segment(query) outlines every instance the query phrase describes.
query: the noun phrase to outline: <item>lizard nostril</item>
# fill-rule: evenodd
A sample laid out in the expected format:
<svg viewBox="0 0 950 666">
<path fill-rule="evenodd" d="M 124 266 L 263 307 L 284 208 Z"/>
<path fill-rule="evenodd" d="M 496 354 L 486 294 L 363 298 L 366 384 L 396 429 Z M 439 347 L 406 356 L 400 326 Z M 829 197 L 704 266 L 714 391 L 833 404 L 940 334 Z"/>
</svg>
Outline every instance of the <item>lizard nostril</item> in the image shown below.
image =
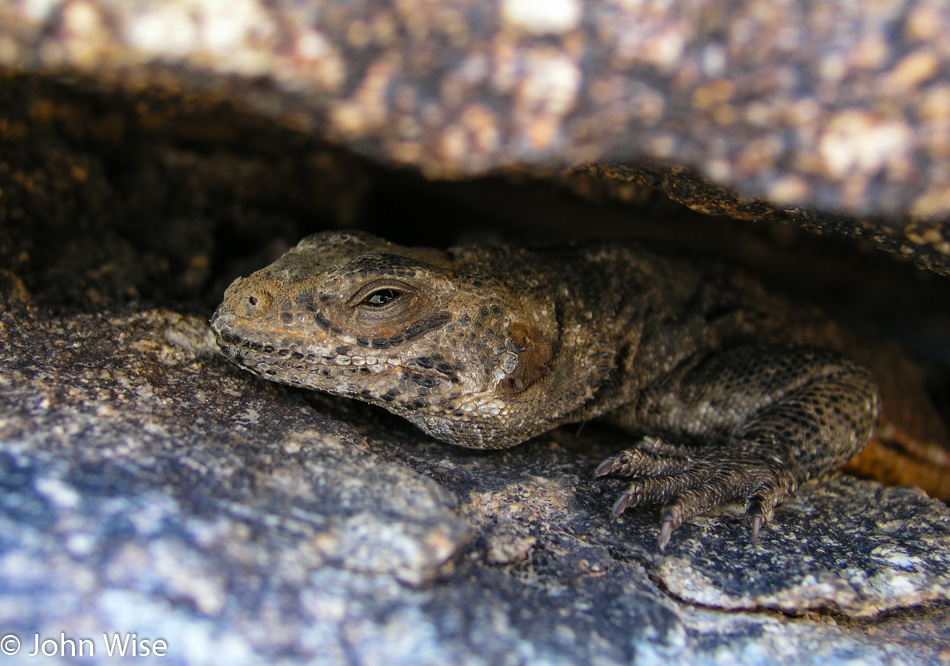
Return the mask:
<svg viewBox="0 0 950 666">
<path fill-rule="evenodd" d="M 243 312 L 248 316 L 258 316 L 268 312 L 273 299 L 268 291 L 259 286 L 253 289 L 245 291 L 244 296 L 244 305 Z"/>
<path fill-rule="evenodd" d="M 258 277 L 253 276 L 248 278 L 237 278 L 226 291 L 223 307 L 232 314 L 239 317 L 261 317 L 271 311 L 274 300 L 272 293 L 272 286 Z"/>
</svg>

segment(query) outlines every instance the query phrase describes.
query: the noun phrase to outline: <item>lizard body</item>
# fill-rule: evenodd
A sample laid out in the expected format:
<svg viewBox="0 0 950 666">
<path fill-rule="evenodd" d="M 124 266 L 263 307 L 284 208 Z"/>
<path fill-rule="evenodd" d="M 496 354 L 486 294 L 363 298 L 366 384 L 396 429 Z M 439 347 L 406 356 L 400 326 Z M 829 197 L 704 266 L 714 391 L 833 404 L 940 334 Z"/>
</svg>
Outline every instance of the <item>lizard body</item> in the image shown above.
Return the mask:
<svg viewBox="0 0 950 666">
<path fill-rule="evenodd" d="M 507 448 L 562 424 L 606 415 L 616 424 L 642 437 L 638 444 L 608 459 L 596 472 L 633 478 L 613 509 L 616 514 L 639 503 L 663 503 L 660 547 L 683 520 L 733 499 L 743 499 L 755 538 L 777 502 L 807 479 L 832 470 L 862 449 L 869 439 L 878 413 L 878 393 L 871 373 L 839 352 L 811 345 L 827 336 L 819 324 L 797 322 L 793 310 L 744 274 L 716 263 L 659 255 L 643 249 L 613 244 L 532 251 L 502 245 L 434 250 L 399 246 L 360 232 L 329 232 L 310 236 L 270 266 L 232 284 L 211 322 L 221 348 L 239 365 L 267 379 L 367 401 L 400 415 L 440 440 L 472 448 Z"/>
</svg>

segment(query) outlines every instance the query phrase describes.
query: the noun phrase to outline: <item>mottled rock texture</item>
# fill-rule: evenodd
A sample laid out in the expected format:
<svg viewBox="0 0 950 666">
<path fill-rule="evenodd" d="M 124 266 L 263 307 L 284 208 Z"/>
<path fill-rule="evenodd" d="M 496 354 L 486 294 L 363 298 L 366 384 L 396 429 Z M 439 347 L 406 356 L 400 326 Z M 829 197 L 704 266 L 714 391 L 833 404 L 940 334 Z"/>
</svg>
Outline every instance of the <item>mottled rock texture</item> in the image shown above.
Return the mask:
<svg viewBox="0 0 950 666">
<path fill-rule="evenodd" d="M 946 220 L 950 207 L 950 8 L 938 0 L 906 0 L 887 3 L 739 1 L 726 6 L 712 0 L 691 3 L 503 0 L 308 2 L 157 0 L 129 3 L 75 0 L 21 1 L 0 5 L 0 65 L 85 77 L 105 85 L 218 96 L 297 128 L 323 136 L 384 163 L 411 165 L 432 176 L 480 175 L 504 167 L 561 168 L 586 163 L 649 161 L 644 166 L 619 164 L 619 171 L 650 172 L 658 161 L 696 168 L 706 179 L 761 199 L 805 226 L 846 230 L 918 259 L 919 264 L 947 273 L 950 238 Z M 890 221 L 820 221 L 817 210 L 894 216 Z M 674 170 L 671 177 L 679 190 L 701 188 L 703 181 Z"/>
<path fill-rule="evenodd" d="M 758 198 L 742 198 L 732 189 L 710 182 L 691 170 L 678 167 L 666 167 L 641 162 L 636 164 L 586 165 L 575 168 L 561 177 L 566 181 L 591 176 L 607 185 L 609 195 L 623 199 L 622 184 L 631 183 L 641 187 L 662 191 L 672 199 L 704 214 L 726 216 L 734 219 L 795 225 L 817 234 L 836 235 L 868 241 L 879 249 L 910 259 L 920 268 L 950 276 L 950 225 L 945 215 L 922 217 L 910 215 L 891 216 L 871 215 L 860 217 L 790 203 L 785 205 Z"/>
</svg>

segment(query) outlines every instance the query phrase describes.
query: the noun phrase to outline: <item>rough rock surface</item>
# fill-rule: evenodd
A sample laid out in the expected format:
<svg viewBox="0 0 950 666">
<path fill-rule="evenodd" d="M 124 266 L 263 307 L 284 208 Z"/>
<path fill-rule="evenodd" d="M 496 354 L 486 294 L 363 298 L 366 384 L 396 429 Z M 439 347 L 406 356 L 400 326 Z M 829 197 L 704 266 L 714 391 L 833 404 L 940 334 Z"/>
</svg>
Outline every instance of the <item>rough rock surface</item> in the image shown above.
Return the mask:
<svg viewBox="0 0 950 666">
<path fill-rule="evenodd" d="M 909 212 L 922 217 L 950 212 L 950 112 L 948 80 L 950 8 L 938 0 L 902 0 L 886 3 L 738 1 L 725 6 L 712 0 L 683 4 L 581 0 L 420 1 L 296 2 L 161 0 L 127 3 L 90 0 L 24 1 L 0 5 L 0 64 L 82 74 L 134 88 L 195 89 L 226 96 L 298 127 L 312 129 L 385 162 L 417 165 L 430 174 L 474 174 L 513 164 L 558 165 L 642 157 L 694 166 L 714 181 L 775 201 L 880 213 Z"/>
<path fill-rule="evenodd" d="M 205 664 L 226 657 L 229 663 L 537 663 L 716 662 L 733 654 L 752 664 L 862 659 L 864 663 L 935 663 L 950 644 L 945 603 L 908 612 L 900 610 L 948 597 L 950 512 L 919 493 L 841 478 L 809 487 L 780 512 L 758 548 L 748 544 L 742 519 L 724 514 L 685 525 L 662 556 L 654 546 L 656 516 L 643 511 L 617 522 L 608 519 L 612 488 L 589 479 L 596 449 L 618 444 L 609 431 L 595 430 L 583 440 L 563 431 L 505 452 L 471 452 L 428 440 L 400 422 L 333 399 L 317 399 L 318 408 L 365 423 L 362 434 L 308 406 L 303 392 L 285 390 L 242 373 L 216 354 L 205 321 L 164 311 L 47 317 L 14 303 L 0 313 L 0 460 L 4 491 L 0 509 L 0 624 L 31 648 L 34 634 L 100 637 L 101 632 L 128 632 L 169 642 L 169 656 Z M 883 612 L 893 611 L 884 621 L 849 619 Z M 921 617 L 936 627 L 921 639 Z M 768 609 L 802 616 L 793 621 Z"/>
<path fill-rule="evenodd" d="M 950 647 L 946 552 L 947 510 L 916 492 L 841 477 L 806 489 L 786 504 L 756 550 L 747 544 L 747 529 L 735 515 L 707 516 L 681 528 L 664 556 L 655 551 L 657 513 L 644 511 L 615 522 L 607 517 L 619 485 L 589 478 L 597 461 L 626 444 L 616 433 L 588 425 L 580 436 L 563 431 L 502 453 L 468 452 L 426 439 L 399 420 L 347 403 L 285 390 L 243 374 L 215 353 L 205 323 L 231 278 L 262 266 L 300 237 L 321 228 L 360 226 L 403 242 L 448 244 L 461 233 L 560 236 L 629 234 L 632 216 L 646 220 L 640 230 L 683 236 L 679 223 L 697 215 L 649 194 L 624 208 L 587 205 L 552 191 L 550 181 L 515 189 L 507 183 L 435 184 L 380 169 L 211 98 L 107 93 L 70 80 L 4 74 L 0 86 L 0 568 L 0 636 L 15 633 L 29 651 L 33 637 L 92 637 L 101 658 L 101 631 L 168 640 L 170 656 L 185 663 L 630 663 L 943 663 Z M 780 260 L 763 253 L 764 264 L 787 277 L 828 249 L 831 268 L 816 284 L 843 310 L 857 301 L 828 287 L 832 278 L 862 276 L 860 292 L 899 333 L 917 335 L 927 328 L 918 317 L 932 315 L 933 337 L 922 349 L 946 356 L 946 292 L 939 276 L 918 272 L 889 292 L 878 270 L 853 270 L 835 246 L 810 244 Z M 749 238 L 721 232 L 723 220 L 704 220 L 687 237 L 698 245 L 743 250 Z M 45 3 L 6 3 L 0 12 L 46 11 Z M 64 15 L 94 3 L 62 2 Z M 0 53 L 9 54 L 10 39 L 0 36 Z M 114 3 L 118 11 L 150 3 Z M 861 261 L 890 257 L 864 253 Z"/>
<path fill-rule="evenodd" d="M 743 199 L 734 190 L 712 183 L 687 168 L 640 164 L 583 165 L 562 176 L 567 182 L 590 175 L 602 181 L 601 187 L 622 200 L 622 186 L 626 183 L 635 183 L 641 187 L 660 190 L 672 199 L 706 215 L 721 215 L 743 220 L 792 224 L 819 234 L 831 234 L 866 240 L 880 249 L 911 259 L 918 267 L 950 276 L 950 221 L 947 217 L 922 219 L 911 216 L 883 217 L 878 215 L 862 217 L 769 202 L 763 199 Z"/>
</svg>

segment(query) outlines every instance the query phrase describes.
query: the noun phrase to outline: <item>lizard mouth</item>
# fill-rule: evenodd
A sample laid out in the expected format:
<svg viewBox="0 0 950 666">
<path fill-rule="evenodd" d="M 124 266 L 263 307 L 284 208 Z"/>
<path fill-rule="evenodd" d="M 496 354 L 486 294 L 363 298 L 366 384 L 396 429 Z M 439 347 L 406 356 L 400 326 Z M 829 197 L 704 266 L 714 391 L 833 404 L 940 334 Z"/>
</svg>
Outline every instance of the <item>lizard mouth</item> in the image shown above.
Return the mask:
<svg viewBox="0 0 950 666">
<path fill-rule="evenodd" d="M 423 413 L 426 419 L 440 419 L 452 414 L 457 418 L 470 414 L 480 418 L 484 410 L 497 411 L 496 407 L 487 405 L 483 390 L 462 387 L 463 366 L 433 351 L 406 355 L 411 340 L 405 339 L 388 345 L 372 344 L 367 348 L 358 338 L 356 345 L 341 339 L 336 347 L 312 335 L 302 338 L 278 325 L 247 322 L 222 304 L 212 318 L 211 325 L 218 345 L 226 356 L 241 368 L 266 379 L 293 386 L 361 400 L 400 414 L 411 420 Z M 422 337 L 423 330 L 419 335 L 405 336 L 413 338 Z M 402 354 L 394 352 L 397 346 Z"/>
<path fill-rule="evenodd" d="M 361 356 L 353 355 L 350 349 L 341 347 L 334 351 L 328 349 L 322 352 L 302 351 L 298 346 L 284 345 L 279 346 L 248 337 L 243 337 L 228 330 L 215 330 L 218 345 L 235 363 L 256 373 L 273 377 L 281 371 L 306 371 L 322 368 L 352 369 L 363 374 L 382 371 L 386 368 L 398 369 L 402 367 L 400 363 L 395 363 L 390 359 L 380 359 L 373 356 Z"/>
<path fill-rule="evenodd" d="M 305 349 L 284 339 L 279 345 L 235 333 L 216 314 L 212 326 L 219 348 L 239 367 L 264 378 L 297 387 L 321 391 L 375 403 L 391 409 L 398 403 L 405 410 L 414 411 L 448 403 L 460 397 L 458 367 L 448 364 L 440 355 L 419 357 L 412 360 L 416 367 L 403 363 L 397 358 L 358 354 L 361 348 L 343 344 L 335 349 Z"/>
<path fill-rule="evenodd" d="M 437 353 L 409 357 L 387 351 L 400 346 L 404 351 L 407 343 L 444 323 L 445 317 L 440 315 L 437 322 L 425 320 L 425 329 L 409 335 L 400 335 L 399 345 L 393 341 L 373 340 L 369 342 L 356 336 L 355 342 L 341 340 L 339 344 L 314 344 L 316 336 L 311 335 L 304 341 L 294 339 L 301 335 L 269 324 L 262 333 L 259 326 L 242 325 L 242 320 L 223 304 L 215 312 L 210 323 L 219 347 L 236 363 L 254 372 L 274 378 L 281 371 L 304 371 L 317 368 L 355 369 L 361 374 L 376 374 L 388 369 L 433 376 L 443 381 L 459 384 L 462 367 Z"/>
</svg>

